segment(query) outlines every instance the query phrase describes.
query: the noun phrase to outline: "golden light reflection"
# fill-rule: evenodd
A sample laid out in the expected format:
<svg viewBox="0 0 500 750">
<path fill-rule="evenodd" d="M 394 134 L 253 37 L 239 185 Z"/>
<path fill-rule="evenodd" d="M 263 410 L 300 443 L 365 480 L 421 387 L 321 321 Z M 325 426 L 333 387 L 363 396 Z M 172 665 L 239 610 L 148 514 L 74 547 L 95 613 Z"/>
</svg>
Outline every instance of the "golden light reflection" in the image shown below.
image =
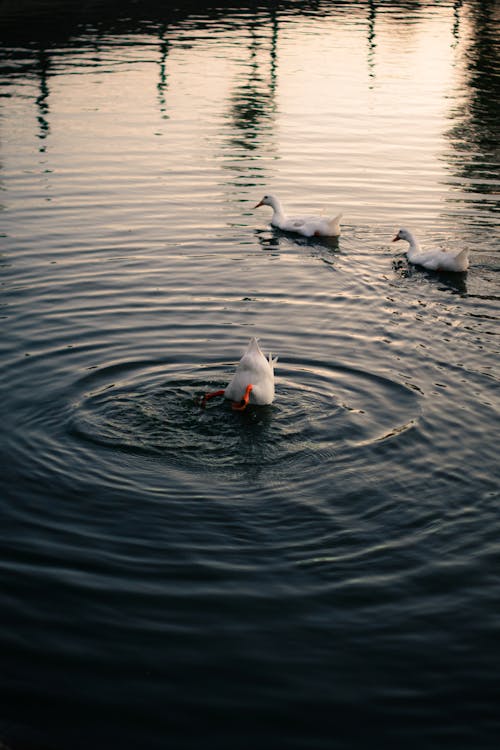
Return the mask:
<svg viewBox="0 0 500 750">
<path fill-rule="evenodd" d="M 78 39 L 78 48 L 55 52 L 41 46 L 30 72 L 38 76 L 37 115 L 39 149 L 84 156 L 102 164 L 126 153 L 128 165 L 138 164 L 143 157 L 156 159 L 155 171 L 177 175 L 179 196 L 206 190 L 213 180 L 235 200 L 252 200 L 261 187 L 274 184 L 292 200 L 315 195 L 315 205 L 330 207 L 332 190 L 340 195 L 354 221 L 366 216 L 367 208 L 383 217 L 389 205 L 438 212 L 447 198 L 439 187 L 446 182 L 448 167 L 441 156 L 447 152 L 449 104 L 465 96 L 466 46 L 472 43 L 471 18 L 459 0 L 452 5 L 422 6 L 418 3 L 403 7 L 371 1 L 350 6 L 330 4 L 325 15 L 278 12 L 274 5 L 231 18 L 189 17 L 159 24 L 154 32 L 126 36 L 103 34 L 96 47 L 96 34 Z M 195 187 L 191 184 L 193 168 L 200 173 Z M 414 198 L 403 198 L 411 189 Z"/>
</svg>

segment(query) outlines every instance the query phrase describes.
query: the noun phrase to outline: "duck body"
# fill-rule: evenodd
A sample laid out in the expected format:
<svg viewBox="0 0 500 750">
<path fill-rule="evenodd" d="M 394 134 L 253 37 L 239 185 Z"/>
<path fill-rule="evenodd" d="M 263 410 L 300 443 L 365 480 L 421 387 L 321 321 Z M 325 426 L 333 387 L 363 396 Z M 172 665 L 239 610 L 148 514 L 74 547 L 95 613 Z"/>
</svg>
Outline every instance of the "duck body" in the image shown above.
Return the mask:
<svg viewBox="0 0 500 750">
<path fill-rule="evenodd" d="M 275 196 L 267 194 L 254 208 L 264 205 L 269 205 L 273 210 L 273 215 L 271 221 L 271 225 L 283 231 L 294 232 L 306 237 L 320 236 L 329 237 L 337 237 L 341 234 L 340 223 L 341 213 L 332 218 L 317 216 L 287 217 L 283 210 L 279 199 Z"/>
<path fill-rule="evenodd" d="M 392 241 L 404 240 L 408 242 L 409 246 L 406 254 L 408 259 L 412 264 L 421 266 L 433 271 L 464 272 L 469 268 L 469 250 L 465 249 L 455 254 L 444 251 L 440 249 L 425 251 L 421 250 L 418 242 L 412 233 L 406 229 L 400 229 Z"/>
<path fill-rule="evenodd" d="M 241 402 L 250 383 L 253 387 L 249 393 L 249 404 L 266 405 L 273 403 L 275 393 L 274 382 L 274 368 L 277 358 L 273 359 L 271 354 L 266 358 L 260 348 L 256 338 L 252 337 L 244 354 L 238 364 L 233 377 L 225 390 L 225 398 L 235 402 Z"/>
<path fill-rule="evenodd" d="M 275 393 L 274 382 L 274 366 L 278 358 L 273 358 L 270 353 L 267 360 L 259 346 L 257 338 L 252 337 L 238 365 L 231 381 L 225 389 L 206 394 L 201 401 L 201 406 L 205 407 L 207 400 L 215 396 L 223 396 L 232 402 L 232 409 L 243 411 L 248 404 L 263 406 L 273 403 Z"/>
</svg>

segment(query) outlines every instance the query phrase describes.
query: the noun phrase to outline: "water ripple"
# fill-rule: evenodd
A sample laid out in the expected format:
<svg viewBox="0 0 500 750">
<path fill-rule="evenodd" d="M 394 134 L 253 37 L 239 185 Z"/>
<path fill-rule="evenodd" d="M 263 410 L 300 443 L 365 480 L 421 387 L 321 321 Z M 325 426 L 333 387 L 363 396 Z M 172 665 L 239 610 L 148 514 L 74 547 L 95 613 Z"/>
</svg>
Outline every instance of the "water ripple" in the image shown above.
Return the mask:
<svg viewBox="0 0 500 750">
<path fill-rule="evenodd" d="M 395 439 L 417 423 L 419 413 L 418 396 L 415 390 L 379 375 L 350 368 L 296 362 L 279 368 L 274 405 L 261 408 L 250 408 L 242 414 L 234 414 L 226 400 L 210 402 L 204 411 L 199 408 L 199 398 L 204 392 L 225 387 L 234 366 L 222 363 L 203 367 L 186 367 L 132 363 L 96 370 L 79 384 L 80 394 L 71 406 L 70 433 L 73 437 L 117 450 L 160 457 L 169 464 L 188 470 L 220 472 L 236 476 L 264 472 L 278 481 L 291 472 L 298 477 L 316 471 L 318 465 L 330 461 L 355 460 L 354 453 L 358 447 L 365 447 L 384 440 Z"/>
</svg>

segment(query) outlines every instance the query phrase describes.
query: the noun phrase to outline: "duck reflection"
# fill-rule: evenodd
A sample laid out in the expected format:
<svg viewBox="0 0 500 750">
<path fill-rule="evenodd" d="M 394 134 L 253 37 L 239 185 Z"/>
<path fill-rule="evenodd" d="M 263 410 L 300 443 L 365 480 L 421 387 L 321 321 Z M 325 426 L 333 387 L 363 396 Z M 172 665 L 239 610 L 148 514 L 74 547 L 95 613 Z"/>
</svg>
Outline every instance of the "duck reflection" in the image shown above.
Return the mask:
<svg viewBox="0 0 500 750">
<path fill-rule="evenodd" d="M 278 251 L 280 248 L 280 235 L 285 235 L 278 230 L 274 231 L 270 229 L 255 229 L 254 234 L 261 248 L 266 251 Z"/>
<path fill-rule="evenodd" d="M 302 247 L 309 257 L 316 258 L 330 266 L 334 265 L 335 258 L 341 254 L 338 237 L 315 237 L 309 238 L 292 235 L 276 228 L 271 228 L 267 229 L 254 229 L 254 235 L 262 250 L 271 256 L 282 257 L 292 248 L 297 246 Z"/>
<path fill-rule="evenodd" d="M 445 291 L 463 296 L 467 296 L 468 292 L 467 285 L 468 272 L 459 273 L 430 271 L 421 267 L 412 265 L 404 258 L 398 258 L 393 260 L 393 268 L 396 275 L 402 279 L 414 279 L 417 281 L 426 279 L 431 283 L 437 282 L 439 291 Z"/>
<path fill-rule="evenodd" d="M 440 285 L 438 287 L 440 290 L 447 291 L 463 296 L 467 296 L 468 291 L 467 286 L 467 272 L 463 273 L 441 273 L 439 276 Z"/>
</svg>

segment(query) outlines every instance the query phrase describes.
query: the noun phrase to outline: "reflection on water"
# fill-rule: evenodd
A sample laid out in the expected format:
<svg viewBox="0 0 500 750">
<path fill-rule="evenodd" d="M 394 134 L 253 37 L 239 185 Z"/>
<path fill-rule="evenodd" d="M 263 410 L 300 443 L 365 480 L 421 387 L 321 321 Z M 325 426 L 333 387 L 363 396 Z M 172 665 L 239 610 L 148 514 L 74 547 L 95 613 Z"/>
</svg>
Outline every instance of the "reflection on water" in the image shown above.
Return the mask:
<svg viewBox="0 0 500 750">
<path fill-rule="evenodd" d="M 467 194 L 461 198 L 456 195 L 450 197 L 451 201 L 474 205 L 475 209 L 481 211 L 499 208 L 497 183 L 499 156 L 498 133 L 500 90 L 499 84 L 500 52 L 498 33 L 500 22 L 500 11 L 497 3 L 479 1 L 462 7 L 462 3 L 457 3 L 455 8 L 456 20 L 454 32 L 458 41 L 460 15 L 467 11 L 468 30 L 467 46 L 462 52 L 464 82 L 450 116 L 454 124 L 447 133 L 454 151 L 445 154 L 456 179 L 452 184 Z M 469 221 L 477 221 L 477 217 L 470 217 Z"/>
<path fill-rule="evenodd" d="M 2 441 L 0 447 L 0 744 L 61 750 L 105 747 L 194 750 L 203 741 L 222 750 L 258 747 L 351 750 L 373 746 L 489 750 L 498 747 L 498 555 L 498 253 L 498 9 L 493 1 L 311 2 L 183 3 L 44 0 L 1 2 L 2 249 L 0 267 Z M 224 401 L 199 409 L 200 394 L 225 386 L 251 334 L 278 357 L 274 405 L 236 415 Z M 275 230 L 252 208 L 267 190 L 277 193 L 291 212 L 343 212 L 342 236 L 331 240 L 301 238 Z M 471 266 L 467 274 L 440 274 L 413 267 L 390 244 L 398 226 L 414 227 L 424 247 L 470 248 Z"/>
<path fill-rule="evenodd" d="M 375 78 L 375 64 L 376 40 L 376 31 L 375 27 L 377 12 L 377 3 L 373 0 L 368 3 L 368 32 L 367 36 L 368 42 L 368 64 L 370 73 L 369 74 L 371 78 Z"/>
<path fill-rule="evenodd" d="M 461 11 L 463 3 L 463 0 L 455 0 L 454 5 L 454 17 L 453 32 L 453 36 L 455 40 L 455 46 L 459 43 L 460 39 L 460 31 Z"/>
<path fill-rule="evenodd" d="M 92 65 L 104 68 L 115 43 L 111 34 L 134 34 L 139 26 L 151 43 L 158 46 L 158 106 L 162 117 L 167 118 L 166 92 L 169 76 L 167 65 L 173 39 L 179 34 L 205 33 L 207 19 L 223 18 L 224 10 L 205 12 L 203 3 L 190 3 L 182 10 L 160 10 L 154 2 L 140 9 L 133 3 L 118 13 L 116 4 L 112 2 L 81 7 L 74 5 L 71 12 L 62 13 L 57 2 L 23 3 L 3 6 L 5 43 L 2 55 L 3 83 L 7 94 L 16 81 L 25 88 L 29 80 L 37 80 L 38 92 L 32 97 L 37 109 L 39 150 L 45 152 L 50 128 L 50 79 L 81 64 L 78 54 L 88 52 L 97 44 L 102 56 L 92 54 Z M 366 28 L 369 89 L 374 90 L 377 66 L 385 70 L 385 27 L 390 28 L 392 12 L 400 25 L 400 33 L 417 34 L 419 23 L 428 12 L 428 6 L 419 3 L 383 4 L 368 0 L 364 3 L 347 4 L 302 2 L 278 9 L 274 3 L 244 7 L 233 11 L 236 31 L 242 22 L 247 33 L 239 42 L 247 52 L 247 59 L 238 60 L 229 101 L 231 119 L 234 124 L 229 142 L 235 156 L 239 150 L 265 152 L 276 137 L 276 114 L 278 105 L 277 78 L 280 46 L 288 56 L 286 40 L 281 39 L 280 18 L 293 23 L 298 16 L 336 18 L 341 22 L 349 15 L 354 20 L 364 15 Z M 484 195 L 498 208 L 495 177 L 498 160 L 498 32 L 499 16 L 498 5 L 492 0 L 455 1 L 448 13 L 452 47 L 456 49 L 456 91 L 449 98 L 453 101 L 450 116 L 453 123 L 447 134 L 453 149 L 442 154 L 454 176 L 448 201 L 452 216 L 460 215 L 471 203 L 480 210 L 485 208 Z M 237 173 L 249 155 L 242 153 L 240 166 L 233 164 L 230 168 L 236 172 L 236 185 L 253 184 L 252 170 L 262 169 L 264 163 L 245 168 L 242 176 Z M 300 100 L 309 107 L 309 96 L 305 91 Z M 21 46 L 23 35 L 29 42 L 25 50 Z M 334 100 L 338 94 L 333 90 L 326 95 Z M 471 195 L 480 194 L 476 203 Z M 32 52 L 34 39 L 38 51 Z"/>
<path fill-rule="evenodd" d="M 249 73 L 241 76 L 231 96 L 231 116 L 234 122 L 236 131 L 241 133 L 241 138 L 233 139 L 233 145 L 248 150 L 254 150 L 262 147 L 266 139 L 259 137 L 260 130 L 266 127 L 266 121 L 271 119 L 266 128 L 271 132 L 273 126 L 272 117 L 275 106 L 276 78 L 276 47 L 278 36 L 278 24 L 276 10 L 271 10 L 270 15 L 270 23 L 271 35 L 270 40 L 262 39 L 263 28 L 267 30 L 268 26 L 261 18 L 251 20 L 248 29 L 249 38 L 248 49 L 248 61 L 245 65 Z M 262 52 L 269 57 L 268 66 L 264 66 L 262 59 Z M 269 67 L 266 72 L 263 67 Z M 269 50 L 264 49 L 268 46 Z"/>
<path fill-rule="evenodd" d="M 49 111 L 48 100 L 49 94 L 48 79 L 50 63 L 50 59 L 45 50 L 40 50 L 39 57 L 40 94 L 36 99 L 36 103 L 39 111 L 38 120 L 40 128 L 39 133 L 39 138 L 43 141 L 47 136 L 49 132 L 49 128 L 48 115 Z M 40 150 L 42 153 L 45 149 L 44 145 L 40 145 Z"/>
<path fill-rule="evenodd" d="M 157 85 L 158 93 L 158 102 L 163 119 L 168 119 L 166 99 L 166 95 L 168 80 L 167 64 L 169 48 L 168 27 L 166 27 L 161 29 L 159 34 L 160 60 L 159 81 Z"/>
</svg>

